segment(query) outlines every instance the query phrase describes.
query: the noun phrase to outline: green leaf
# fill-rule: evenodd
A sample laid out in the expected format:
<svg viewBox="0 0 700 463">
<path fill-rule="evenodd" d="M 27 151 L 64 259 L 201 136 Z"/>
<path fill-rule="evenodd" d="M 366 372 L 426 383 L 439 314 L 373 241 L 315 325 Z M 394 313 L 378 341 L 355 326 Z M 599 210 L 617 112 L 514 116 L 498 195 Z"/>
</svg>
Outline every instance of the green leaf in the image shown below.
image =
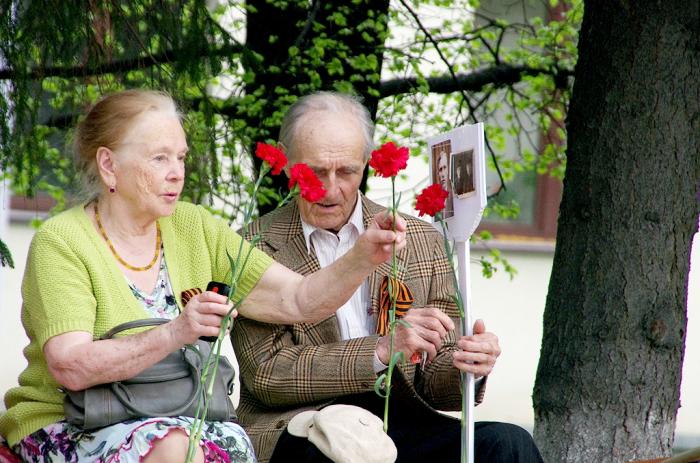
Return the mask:
<svg viewBox="0 0 700 463">
<path fill-rule="evenodd" d="M 328 62 L 327 67 L 327 71 L 330 76 L 337 75 L 343 75 L 344 71 L 343 66 L 341 62 L 338 58 L 334 57 Z"/>
<path fill-rule="evenodd" d="M 389 365 L 392 366 L 396 365 L 404 361 L 404 356 L 403 352 L 399 351 L 398 352 L 394 352 L 394 353 L 390 361 Z"/>
<path fill-rule="evenodd" d="M 386 373 L 382 373 L 376 380 L 374 384 L 374 390 L 377 395 L 385 399 L 387 395 L 385 386 L 386 384 L 386 380 L 387 376 Z"/>
<path fill-rule="evenodd" d="M 9 249 L 4 242 L 0 239 L 0 266 L 7 266 L 14 269 L 14 263 Z"/>
</svg>

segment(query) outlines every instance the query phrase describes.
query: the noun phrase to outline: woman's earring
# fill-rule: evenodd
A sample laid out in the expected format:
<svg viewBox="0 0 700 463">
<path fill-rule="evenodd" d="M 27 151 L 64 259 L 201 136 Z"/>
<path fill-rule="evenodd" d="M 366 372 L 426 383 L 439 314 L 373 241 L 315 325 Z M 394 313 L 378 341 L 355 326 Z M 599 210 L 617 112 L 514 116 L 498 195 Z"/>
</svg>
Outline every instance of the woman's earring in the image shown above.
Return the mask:
<svg viewBox="0 0 700 463">
<path fill-rule="evenodd" d="M 116 189 L 116 188 L 112 186 L 109 188 L 109 192 L 111 193 L 115 193 Z"/>
</svg>

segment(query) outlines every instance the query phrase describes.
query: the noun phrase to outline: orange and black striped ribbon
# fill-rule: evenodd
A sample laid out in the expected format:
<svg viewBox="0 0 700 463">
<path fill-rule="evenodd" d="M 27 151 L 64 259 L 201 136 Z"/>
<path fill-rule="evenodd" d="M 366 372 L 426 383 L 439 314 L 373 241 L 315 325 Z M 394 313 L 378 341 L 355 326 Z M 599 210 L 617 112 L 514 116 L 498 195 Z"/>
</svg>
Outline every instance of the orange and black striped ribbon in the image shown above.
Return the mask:
<svg viewBox="0 0 700 463">
<path fill-rule="evenodd" d="M 377 334 L 383 336 L 389 333 L 389 313 L 392 303 L 389 294 L 389 276 L 385 276 L 380 287 L 380 293 L 379 312 L 377 322 Z M 391 278 L 391 288 L 396 297 L 396 318 L 404 317 L 414 301 L 414 298 L 409 288 L 402 282 Z M 422 353 L 416 352 L 411 355 L 410 362 L 414 364 L 420 363 L 422 358 Z"/>
<path fill-rule="evenodd" d="M 381 284 L 380 289 L 379 312 L 377 322 L 377 334 L 383 336 L 389 333 L 389 312 L 391 308 L 391 299 L 389 293 L 389 276 L 385 276 Z M 392 291 L 396 297 L 396 317 L 399 318 L 404 316 L 410 308 L 414 300 L 413 296 L 409 288 L 402 282 L 391 278 L 391 282 Z"/>
<path fill-rule="evenodd" d="M 181 296 L 182 306 L 185 307 L 191 298 L 198 294 L 201 294 L 203 291 L 199 288 L 191 288 L 193 289 L 186 290 L 181 292 Z"/>
</svg>

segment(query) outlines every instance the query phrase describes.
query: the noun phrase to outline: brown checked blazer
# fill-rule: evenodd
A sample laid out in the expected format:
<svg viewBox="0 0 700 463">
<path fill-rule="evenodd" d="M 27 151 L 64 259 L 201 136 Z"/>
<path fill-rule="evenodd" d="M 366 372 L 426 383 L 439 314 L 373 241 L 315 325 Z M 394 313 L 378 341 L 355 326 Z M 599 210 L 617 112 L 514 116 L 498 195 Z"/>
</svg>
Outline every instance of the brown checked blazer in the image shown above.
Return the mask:
<svg viewBox="0 0 700 463">
<path fill-rule="evenodd" d="M 301 411 L 321 408 L 346 395 L 373 391 L 377 376 L 372 366 L 378 335 L 348 340 L 341 339 L 335 315 L 319 323 L 287 326 L 266 324 L 239 317 L 232 331 L 232 341 L 240 365 L 241 383 L 241 399 L 237 412 L 240 420 L 253 442 L 259 462 L 264 463 L 269 460 L 279 437 L 292 417 Z M 431 225 L 410 216 L 404 216 L 407 222 L 408 245 L 398 254 L 399 277 L 412 291 L 414 298 L 413 307 L 438 307 L 452 317 L 458 327 L 458 312 L 451 298 L 453 283 L 441 236 Z M 422 370 L 414 365 L 402 363 L 398 381 L 394 379 L 392 393 L 407 397 L 411 407 L 415 406 L 417 413 L 436 413 L 434 409 L 457 410 L 461 407 L 459 371 L 451 365 L 455 334 L 451 332 L 436 359 Z M 263 217 L 252 224 L 245 236 L 249 240 L 258 233 L 261 239 L 255 244 L 280 263 L 301 274 L 309 274 L 320 268 L 314 252 L 308 254 L 296 201 Z M 390 263 L 378 267 L 369 278 L 371 305 L 368 310 L 376 319 L 379 301 L 379 287 L 384 276 L 390 274 Z M 365 225 L 384 208 L 361 196 Z M 482 386 L 477 392 L 478 403 L 483 395 Z"/>
</svg>

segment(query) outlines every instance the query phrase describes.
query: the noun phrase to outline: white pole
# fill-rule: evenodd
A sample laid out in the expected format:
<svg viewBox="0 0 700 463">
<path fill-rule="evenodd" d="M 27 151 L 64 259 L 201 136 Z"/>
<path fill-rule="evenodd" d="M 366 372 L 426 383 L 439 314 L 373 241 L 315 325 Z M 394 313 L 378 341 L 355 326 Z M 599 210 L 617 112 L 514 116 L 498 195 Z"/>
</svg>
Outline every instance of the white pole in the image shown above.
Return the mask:
<svg viewBox="0 0 700 463">
<path fill-rule="evenodd" d="M 461 457 L 463 463 L 474 463 L 474 416 L 475 382 L 473 373 L 462 373 L 462 395 L 463 425 L 461 442 L 462 452 Z M 469 254 L 469 246 L 467 246 L 465 241 L 455 241 L 455 251 L 457 255 L 458 265 L 458 279 L 459 289 L 464 307 L 464 317 L 462 317 L 462 324 L 461 331 L 464 335 L 471 336 L 473 323 L 471 313 L 471 306 L 470 289 L 468 285 L 470 281 Z"/>
<path fill-rule="evenodd" d="M 459 156 L 463 161 L 472 163 L 471 171 L 466 170 L 463 166 L 458 168 L 472 181 L 472 189 L 465 188 L 453 197 L 454 215 L 445 219 L 442 225 L 447 240 L 454 240 L 454 252 L 457 256 L 458 273 L 457 284 L 464 311 L 462 323 L 461 335 L 472 336 L 473 322 L 471 312 L 469 250 L 468 241 L 480 222 L 487 201 L 485 171 L 484 129 L 483 122 L 471 125 L 466 125 L 428 139 L 428 146 L 433 157 L 431 164 L 431 178 L 436 178 L 433 169 L 436 165 L 434 148 L 440 144 L 447 143 L 450 148 L 451 178 L 455 178 L 455 171 L 458 167 L 455 156 Z M 474 463 L 474 412 L 475 382 L 474 375 L 463 373 L 461 377 L 462 389 L 462 420 L 461 463 Z"/>
</svg>

